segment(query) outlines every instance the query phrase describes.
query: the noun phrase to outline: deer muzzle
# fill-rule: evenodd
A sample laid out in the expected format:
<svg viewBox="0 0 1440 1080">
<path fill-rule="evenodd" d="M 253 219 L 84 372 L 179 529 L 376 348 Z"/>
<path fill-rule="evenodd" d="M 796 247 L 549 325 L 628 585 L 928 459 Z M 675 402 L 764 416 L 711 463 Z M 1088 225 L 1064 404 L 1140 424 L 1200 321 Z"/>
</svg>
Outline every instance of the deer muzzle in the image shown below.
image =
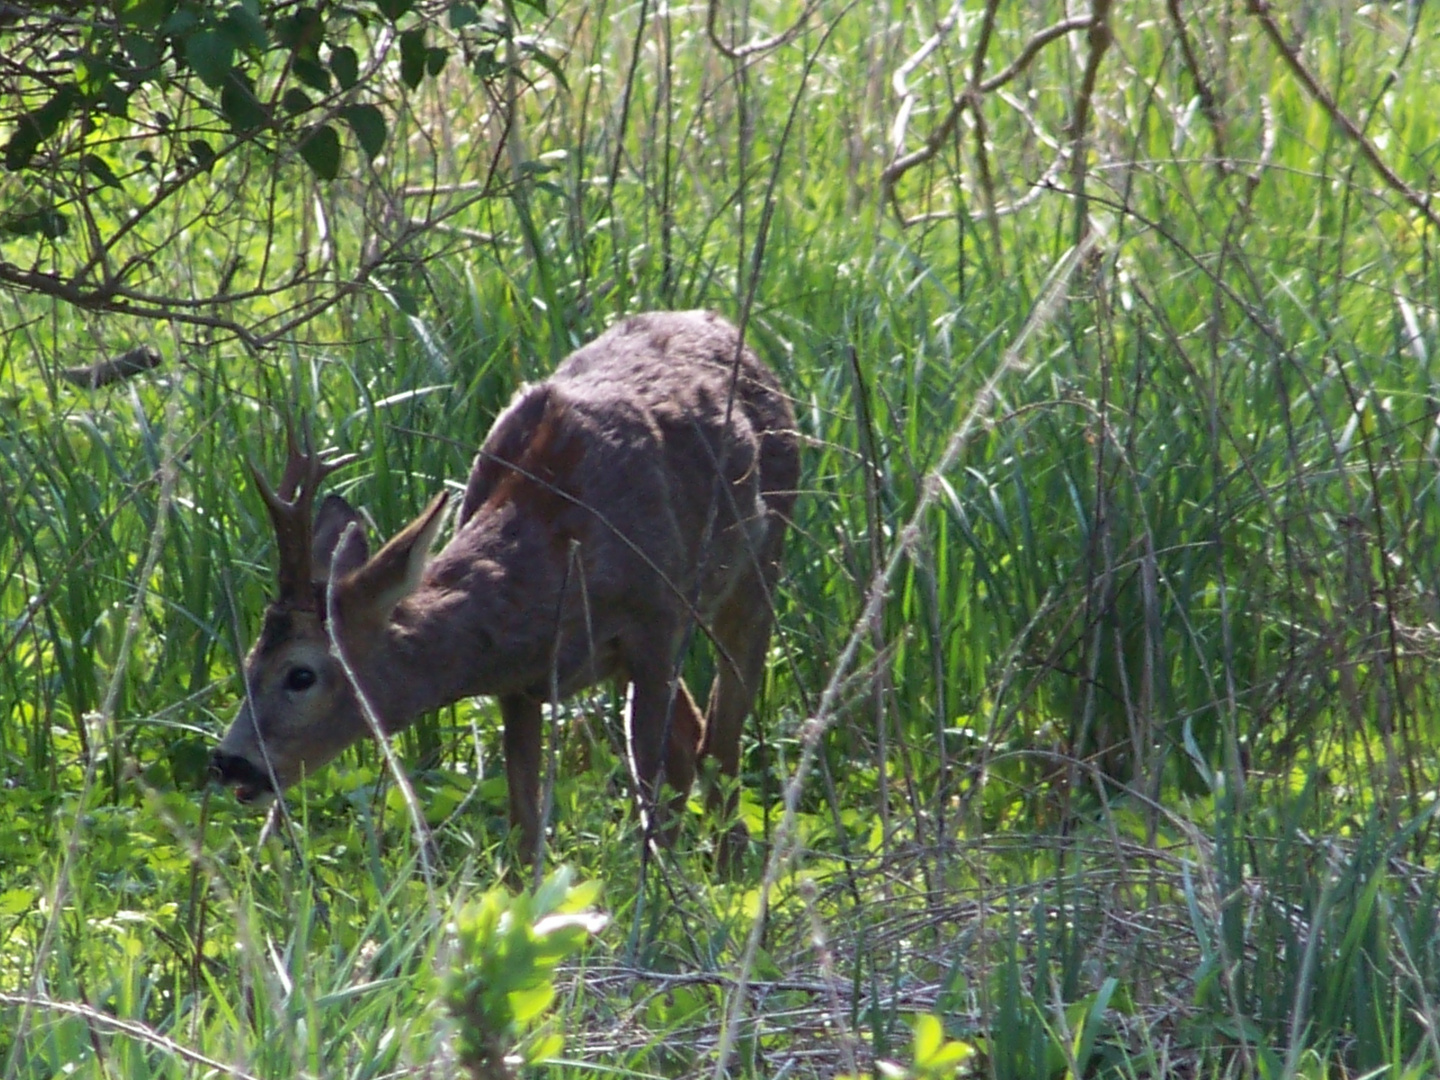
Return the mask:
<svg viewBox="0 0 1440 1080">
<path fill-rule="evenodd" d="M 253 803 L 266 799 L 273 794 L 273 786 L 268 775 L 245 757 L 218 748 L 211 753 L 209 768 L 211 777 L 223 786 L 234 787 L 237 799 L 243 803 Z"/>
</svg>

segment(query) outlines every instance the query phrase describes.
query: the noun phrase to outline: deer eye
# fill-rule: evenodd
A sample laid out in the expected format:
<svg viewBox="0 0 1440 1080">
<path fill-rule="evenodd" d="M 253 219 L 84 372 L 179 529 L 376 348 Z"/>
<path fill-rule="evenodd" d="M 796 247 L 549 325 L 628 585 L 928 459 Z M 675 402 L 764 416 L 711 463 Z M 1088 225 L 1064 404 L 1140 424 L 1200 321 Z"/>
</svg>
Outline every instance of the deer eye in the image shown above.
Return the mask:
<svg viewBox="0 0 1440 1080">
<path fill-rule="evenodd" d="M 314 685 L 317 679 L 316 673 L 310 667 L 298 666 L 293 668 L 288 672 L 285 682 L 287 689 L 293 691 L 303 691 Z"/>
</svg>

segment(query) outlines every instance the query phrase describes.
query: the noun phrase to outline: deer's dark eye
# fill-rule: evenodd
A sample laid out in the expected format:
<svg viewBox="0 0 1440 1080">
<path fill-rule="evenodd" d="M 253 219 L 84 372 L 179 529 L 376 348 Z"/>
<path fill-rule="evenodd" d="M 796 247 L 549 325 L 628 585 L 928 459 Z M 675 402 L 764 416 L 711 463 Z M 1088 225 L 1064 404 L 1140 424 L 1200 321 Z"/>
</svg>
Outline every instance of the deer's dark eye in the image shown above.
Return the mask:
<svg viewBox="0 0 1440 1080">
<path fill-rule="evenodd" d="M 316 673 L 310 668 L 302 666 L 298 666 L 291 669 L 286 676 L 286 688 L 292 691 L 303 691 L 314 685 L 317 679 Z"/>
</svg>

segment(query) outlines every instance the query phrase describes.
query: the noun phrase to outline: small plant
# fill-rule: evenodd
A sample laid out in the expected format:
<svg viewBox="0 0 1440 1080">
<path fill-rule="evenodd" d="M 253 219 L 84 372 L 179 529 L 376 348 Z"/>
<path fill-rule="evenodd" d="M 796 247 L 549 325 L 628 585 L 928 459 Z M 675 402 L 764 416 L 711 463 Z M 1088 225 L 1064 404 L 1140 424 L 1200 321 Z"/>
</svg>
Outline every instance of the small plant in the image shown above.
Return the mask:
<svg viewBox="0 0 1440 1080">
<path fill-rule="evenodd" d="M 463 907 L 455 921 L 456 953 L 443 979 L 443 999 L 448 1010 L 458 1022 L 457 1048 L 461 1063 L 476 1080 L 496 1080 L 513 1076 L 515 1067 L 555 1056 L 562 1046 L 562 1036 L 539 1022 L 556 995 L 554 976 L 557 966 L 605 926 L 608 917 L 590 908 L 599 891 L 598 883 L 572 884 L 570 869 L 562 866 L 535 889 L 512 895 L 503 888 L 493 888 L 477 901 Z"/>
<path fill-rule="evenodd" d="M 850 1080 L 871 1080 L 875 1076 L 887 1080 L 949 1080 L 954 1077 L 970 1074 L 964 1068 L 975 1057 L 975 1047 L 967 1042 L 946 1039 L 942 1023 L 939 1018 L 931 1014 L 921 1014 L 914 1017 L 913 1038 L 909 1064 L 902 1064 L 891 1061 L 876 1061 L 874 1074 L 866 1073 Z"/>
</svg>

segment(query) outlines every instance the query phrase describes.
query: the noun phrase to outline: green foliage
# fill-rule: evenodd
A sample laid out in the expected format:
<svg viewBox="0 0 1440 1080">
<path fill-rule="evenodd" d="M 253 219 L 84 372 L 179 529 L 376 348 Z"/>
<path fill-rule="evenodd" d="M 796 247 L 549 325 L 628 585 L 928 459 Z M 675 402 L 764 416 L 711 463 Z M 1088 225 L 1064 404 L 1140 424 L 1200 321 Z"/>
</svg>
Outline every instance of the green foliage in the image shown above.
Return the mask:
<svg viewBox="0 0 1440 1080">
<path fill-rule="evenodd" d="M 7 58 L 0 80 L 0 156 L 9 175 L 0 178 L 0 281 L 88 308 L 186 320 L 196 296 L 147 279 L 155 258 L 184 258 L 166 210 L 183 201 L 195 224 L 237 244 L 257 226 L 271 240 L 288 226 L 288 206 L 246 190 L 246 176 L 265 174 L 271 184 L 298 185 L 297 164 L 322 186 L 358 172 L 385 152 L 393 125 L 427 81 L 433 88 L 459 55 L 487 94 L 502 94 L 513 65 L 559 68 L 530 35 L 517 45 L 514 18 L 450 15 L 447 4 L 367 0 L 357 5 L 276 3 L 269 0 L 147 0 L 116 5 L 16 6 L 0 19 L 0 50 Z M 245 259 L 234 259 L 212 286 L 214 296 L 306 294 L 322 283 L 332 296 L 314 310 L 327 309 L 336 289 L 368 280 L 374 268 L 363 264 L 299 278 L 282 285 L 253 279 Z M 390 73 L 397 52 L 399 82 Z"/>
<path fill-rule="evenodd" d="M 532 1065 L 558 1054 L 564 1042 L 560 1033 L 539 1026 L 555 997 L 555 969 L 604 927 L 608 919 L 590 908 L 599 893 L 599 883 L 573 885 L 570 869 L 561 867 L 534 890 L 514 895 L 501 888 L 489 889 L 482 898 L 464 906 L 455 918 L 456 952 L 443 981 L 442 995 L 445 1006 L 458 1023 L 459 1060 L 477 1079 L 510 1075 L 509 1059 Z"/>
</svg>

